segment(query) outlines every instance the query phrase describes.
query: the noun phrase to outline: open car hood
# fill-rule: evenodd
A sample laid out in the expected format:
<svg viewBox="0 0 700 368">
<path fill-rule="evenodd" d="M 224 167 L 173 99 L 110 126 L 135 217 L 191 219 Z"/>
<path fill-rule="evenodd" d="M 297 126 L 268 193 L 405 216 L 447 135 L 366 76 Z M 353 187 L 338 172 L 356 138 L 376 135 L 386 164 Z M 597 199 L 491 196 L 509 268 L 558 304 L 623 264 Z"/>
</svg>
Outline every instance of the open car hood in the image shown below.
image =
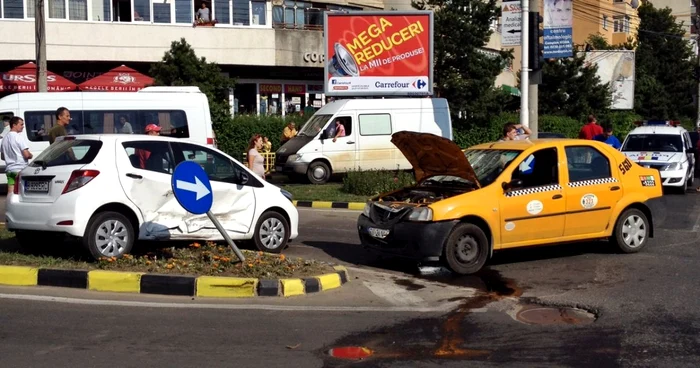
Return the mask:
<svg viewBox="0 0 700 368">
<path fill-rule="evenodd" d="M 412 166 L 415 172 L 416 180 L 419 183 L 425 179 L 438 175 L 449 175 L 465 179 L 475 184 L 477 187 L 481 186 L 472 167 L 468 161 L 463 151 L 451 140 L 429 133 L 420 133 L 405 131 L 401 131 L 392 135 L 391 141 L 403 154 Z"/>
</svg>

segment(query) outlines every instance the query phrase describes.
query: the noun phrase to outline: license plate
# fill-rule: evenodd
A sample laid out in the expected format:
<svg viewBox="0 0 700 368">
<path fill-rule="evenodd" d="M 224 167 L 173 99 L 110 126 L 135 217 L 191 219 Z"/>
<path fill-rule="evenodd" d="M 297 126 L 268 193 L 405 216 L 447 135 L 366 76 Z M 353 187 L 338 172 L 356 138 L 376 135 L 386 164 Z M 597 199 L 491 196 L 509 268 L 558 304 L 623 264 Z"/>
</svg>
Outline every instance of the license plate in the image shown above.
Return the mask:
<svg viewBox="0 0 700 368">
<path fill-rule="evenodd" d="M 387 237 L 388 236 L 390 231 L 385 229 L 381 229 L 373 228 L 369 227 L 368 230 L 369 234 L 373 237 L 382 239 Z"/>
<path fill-rule="evenodd" d="M 49 182 L 47 181 L 25 181 L 25 192 L 40 193 L 48 193 L 49 189 Z"/>
</svg>

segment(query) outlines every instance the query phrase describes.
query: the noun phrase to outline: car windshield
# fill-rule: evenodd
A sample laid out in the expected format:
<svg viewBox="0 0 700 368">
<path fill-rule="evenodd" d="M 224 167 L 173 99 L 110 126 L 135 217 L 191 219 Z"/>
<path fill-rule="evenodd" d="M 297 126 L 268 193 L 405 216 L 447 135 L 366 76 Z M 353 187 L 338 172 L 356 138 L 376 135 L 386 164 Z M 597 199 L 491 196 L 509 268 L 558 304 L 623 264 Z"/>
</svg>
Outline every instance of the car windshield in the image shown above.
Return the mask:
<svg viewBox="0 0 700 368">
<path fill-rule="evenodd" d="M 522 151 L 516 150 L 474 149 L 476 150 L 466 150 L 465 155 L 472 167 L 482 187 L 490 185 L 501 173 Z"/>
<path fill-rule="evenodd" d="M 300 136 L 312 136 L 310 137 L 316 136 L 332 116 L 333 115 L 314 115 L 307 121 L 301 129 L 298 134 Z"/>
<path fill-rule="evenodd" d="M 29 166 L 36 167 L 48 167 L 66 165 L 82 165 L 90 163 L 96 156 L 102 146 L 102 142 L 98 140 L 89 140 L 71 139 L 69 140 L 58 140 L 45 149 L 33 160 Z"/>
<path fill-rule="evenodd" d="M 632 134 L 634 135 L 629 135 L 622 148 L 622 151 L 645 151 L 668 152 L 683 152 L 683 143 L 680 135 L 658 134 Z"/>
</svg>

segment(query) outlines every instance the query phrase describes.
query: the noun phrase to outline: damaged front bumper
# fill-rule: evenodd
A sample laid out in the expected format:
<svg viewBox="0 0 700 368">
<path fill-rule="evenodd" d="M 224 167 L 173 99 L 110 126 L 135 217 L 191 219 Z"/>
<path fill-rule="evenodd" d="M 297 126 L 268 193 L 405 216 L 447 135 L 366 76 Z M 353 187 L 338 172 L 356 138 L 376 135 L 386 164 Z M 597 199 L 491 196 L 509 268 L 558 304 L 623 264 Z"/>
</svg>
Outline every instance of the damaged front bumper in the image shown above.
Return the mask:
<svg viewBox="0 0 700 368">
<path fill-rule="evenodd" d="M 419 222 L 397 221 L 392 223 L 378 224 L 362 213 L 358 219 L 358 231 L 361 242 L 365 248 L 386 254 L 424 261 L 439 261 L 442 255 L 445 242 L 451 231 L 458 221 L 430 222 Z"/>
</svg>

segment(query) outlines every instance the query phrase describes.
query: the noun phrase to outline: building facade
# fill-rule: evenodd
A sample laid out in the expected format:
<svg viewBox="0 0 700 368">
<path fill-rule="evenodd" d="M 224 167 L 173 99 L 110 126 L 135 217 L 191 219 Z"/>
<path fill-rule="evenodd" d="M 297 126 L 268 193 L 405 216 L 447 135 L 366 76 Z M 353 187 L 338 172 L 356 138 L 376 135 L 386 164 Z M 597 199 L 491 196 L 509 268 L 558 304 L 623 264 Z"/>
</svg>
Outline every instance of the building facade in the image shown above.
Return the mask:
<svg viewBox="0 0 700 368">
<path fill-rule="evenodd" d="M 339 1 L 243 0 L 45 0 L 45 9 L 48 70 L 65 77 L 78 84 L 123 64 L 147 75 L 152 63 L 160 61 L 173 42 L 184 38 L 200 57 L 219 64 L 223 73 L 237 79 L 237 85 L 230 97 L 233 113 L 285 114 L 301 110 L 308 105 L 319 107 L 325 103 L 323 91 L 323 11 L 384 9 L 383 2 L 375 0 Z M 35 59 L 34 0 L 0 0 L 0 60 L 0 74 Z M 204 1 L 214 22 L 200 24 L 196 22 L 196 16 Z"/>
</svg>

